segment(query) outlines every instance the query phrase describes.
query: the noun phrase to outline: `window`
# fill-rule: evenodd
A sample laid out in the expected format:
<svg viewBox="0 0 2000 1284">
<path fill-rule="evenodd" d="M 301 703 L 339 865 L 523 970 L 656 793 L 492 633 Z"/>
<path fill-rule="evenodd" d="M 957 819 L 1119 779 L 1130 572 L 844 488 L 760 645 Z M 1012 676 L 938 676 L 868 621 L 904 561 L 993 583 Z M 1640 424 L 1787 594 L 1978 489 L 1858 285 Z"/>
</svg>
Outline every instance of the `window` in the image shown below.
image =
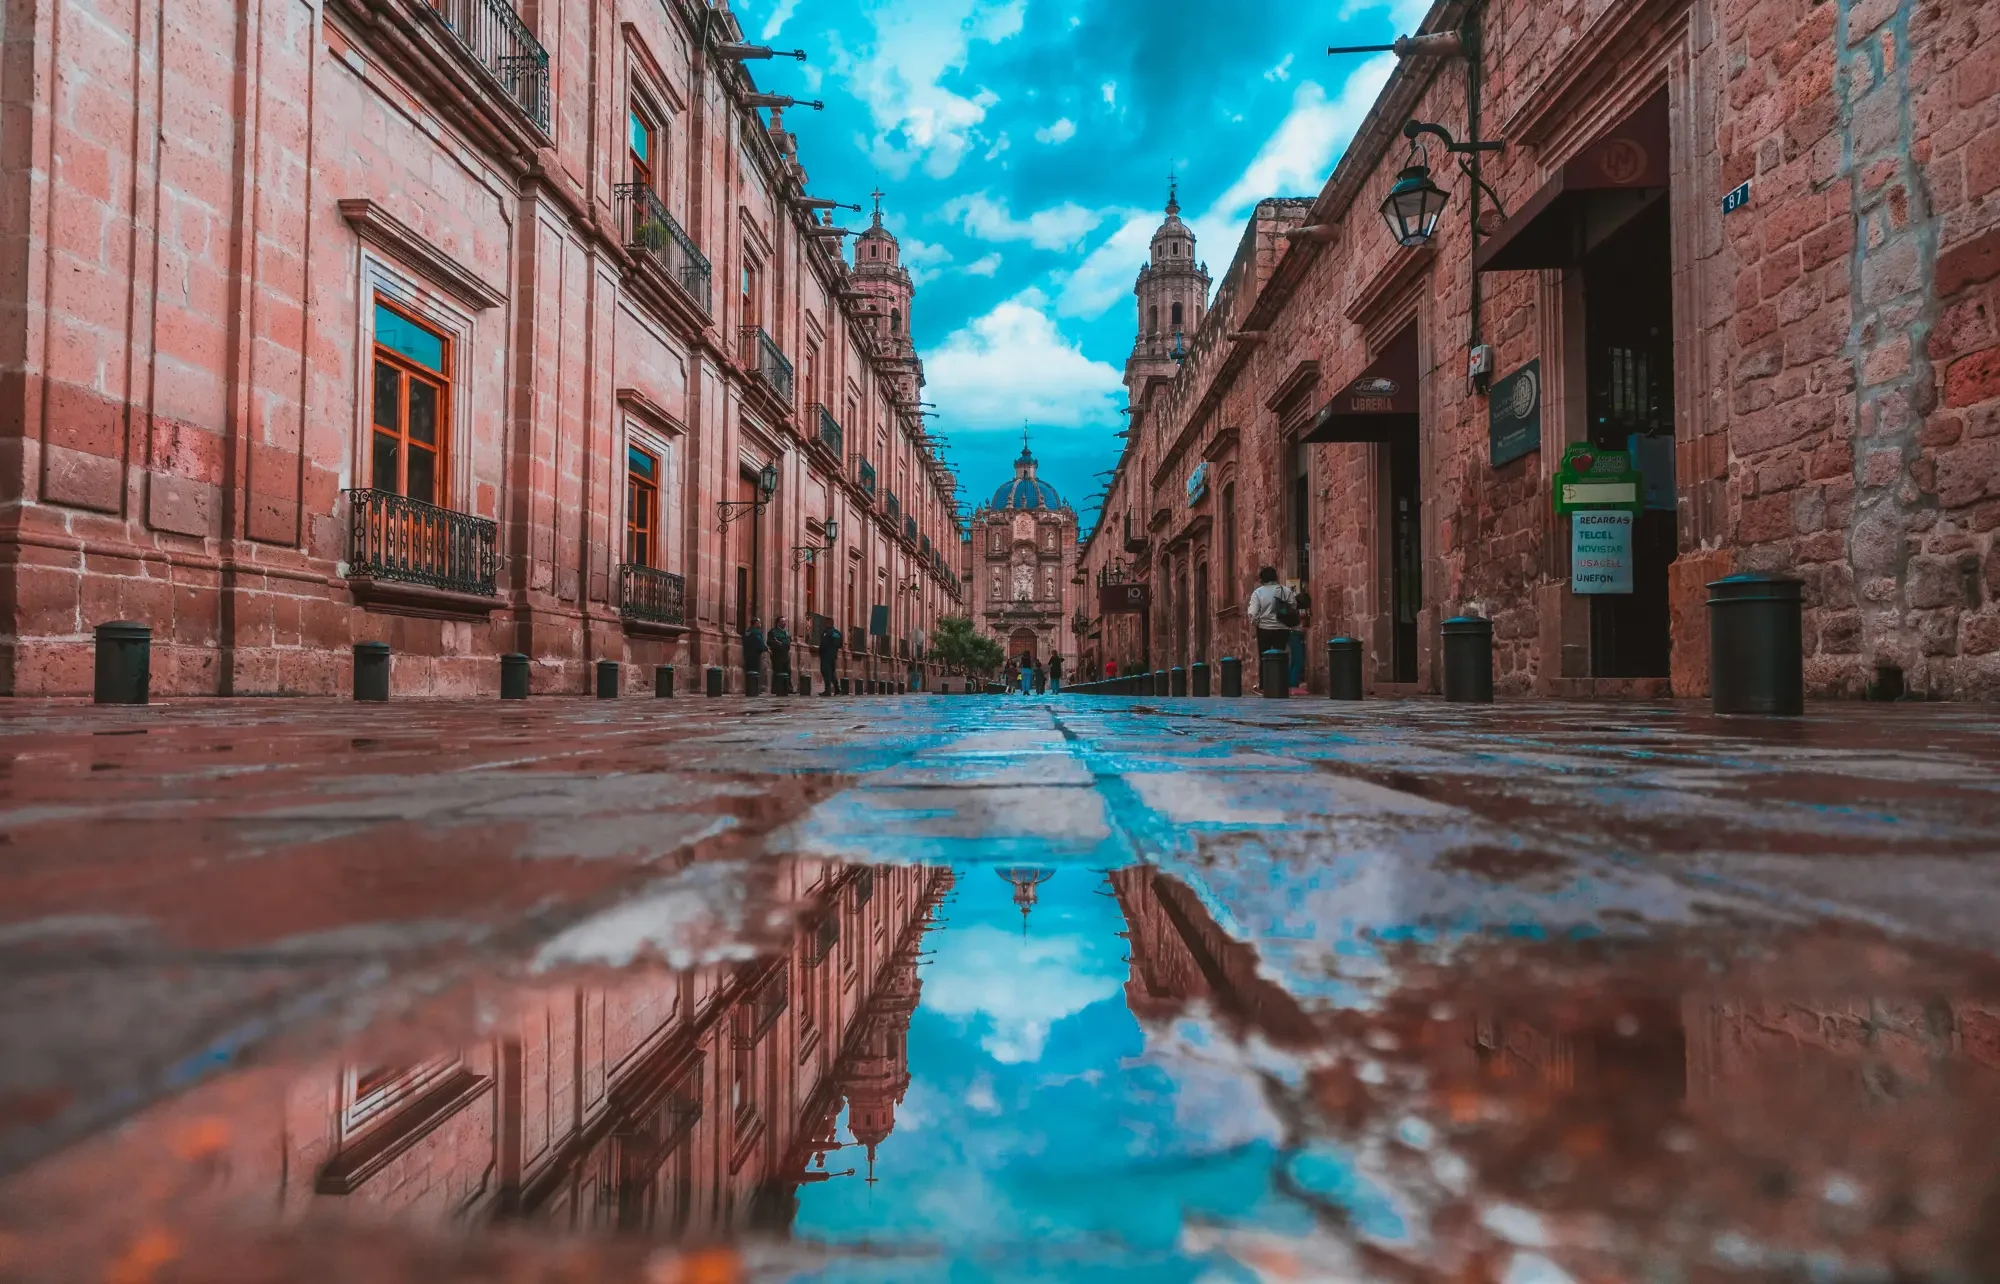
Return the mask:
<svg viewBox="0 0 2000 1284">
<path fill-rule="evenodd" d="M 656 564 L 659 517 L 659 458 L 636 446 L 628 446 L 627 533 L 625 561 L 630 564 L 651 567 Z"/>
<path fill-rule="evenodd" d="M 1235 605 L 1234 595 L 1237 591 L 1237 545 L 1236 512 L 1233 482 L 1223 485 L 1220 502 L 1222 533 L 1221 577 L 1223 600 L 1226 604 Z"/>
<path fill-rule="evenodd" d="M 632 182 L 647 189 L 656 191 L 656 141 L 658 131 L 646 113 L 634 104 L 628 111 L 628 135 L 629 163 Z"/>
<path fill-rule="evenodd" d="M 443 471 L 449 406 L 450 341 L 378 299 L 375 309 L 373 412 L 370 486 L 428 503 L 441 504 Z"/>
<path fill-rule="evenodd" d="M 890 322 L 889 329 L 892 334 L 896 334 L 901 332 L 901 315 L 899 310 L 892 308 L 890 314 Z"/>
<path fill-rule="evenodd" d="M 1171 307 L 1171 323 L 1178 332 L 1183 322 L 1183 305 L 1179 302 L 1174 302 Z"/>
<path fill-rule="evenodd" d="M 1149 334 L 1157 334 L 1159 327 L 1159 311 L 1156 304 L 1149 307 L 1148 327 Z"/>
<path fill-rule="evenodd" d="M 762 326 L 761 304 L 761 267 L 746 258 L 742 269 L 741 290 L 742 324 L 753 326 Z"/>
</svg>

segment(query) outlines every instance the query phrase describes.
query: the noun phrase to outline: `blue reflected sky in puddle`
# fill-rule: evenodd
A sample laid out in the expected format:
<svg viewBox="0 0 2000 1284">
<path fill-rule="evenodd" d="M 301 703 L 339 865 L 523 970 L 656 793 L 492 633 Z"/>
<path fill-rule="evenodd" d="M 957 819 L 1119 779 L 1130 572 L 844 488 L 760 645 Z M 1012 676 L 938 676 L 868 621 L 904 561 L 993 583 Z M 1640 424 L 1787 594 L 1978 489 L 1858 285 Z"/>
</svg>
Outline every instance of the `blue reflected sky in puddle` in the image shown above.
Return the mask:
<svg viewBox="0 0 2000 1284">
<path fill-rule="evenodd" d="M 808 1277 L 820 1281 L 928 1279 L 966 1280 L 1234 1281 L 1256 1278 L 1236 1266 L 1181 1249 L 1182 1228 L 1189 1220 L 1239 1222 L 1303 1232 L 1308 1214 L 1273 1190 L 1269 1175 L 1279 1160 L 1279 1125 L 1263 1106 L 1254 1077 L 1224 1050 L 1213 1060 L 1187 1054 L 1200 1040 L 1146 1032 L 1126 1004 L 1125 922 L 1102 872 L 1069 864 L 1040 886 L 1025 930 L 1013 887 L 991 866 L 963 869 L 941 926 L 926 936 L 922 994 L 907 1034 L 910 1083 L 872 1159 L 855 1137 L 853 1108 L 842 1110 L 839 1136 L 853 1147 L 828 1156 L 827 1168 L 857 1172 L 802 1187 L 793 1232 L 804 1241 L 934 1248 L 941 1258 L 847 1263 Z"/>
</svg>

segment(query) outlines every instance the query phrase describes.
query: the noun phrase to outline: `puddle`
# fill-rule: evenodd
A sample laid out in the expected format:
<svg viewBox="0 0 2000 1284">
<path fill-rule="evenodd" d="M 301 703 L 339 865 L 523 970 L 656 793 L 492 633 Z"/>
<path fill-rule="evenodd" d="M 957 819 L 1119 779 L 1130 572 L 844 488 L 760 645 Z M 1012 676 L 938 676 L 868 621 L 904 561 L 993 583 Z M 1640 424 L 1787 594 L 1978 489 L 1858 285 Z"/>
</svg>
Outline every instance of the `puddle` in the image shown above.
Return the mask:
<svg viewBox="0 0 2000 1284">
<path fill-rule="evenodd" d="M 20 1280 L 359 1279 L 1150 1281 L 1978 1278 L 2000 1254 L 2000 1004 L 1963 996 L 2000 991 L 1972 965 L 1818 927 L 1703 937 L 1695 926 L 1646 940 L 1524 941 L 1489 932 L 1453 942 L 1381 936 L 1364 974 L 1306 994 L 1222 922 L 1207 892 L 1160 868 L 1057 864 L 825 866 L 783 948 L 674 970 L 634 966 L 489 994 L 457 1037 L 395 1028 L 322 1065 L 275 1061 L 234 1070 L 15 1176 L 0 1192 L 0 1276 Z M 1475 861 L 1485 879 L 1547 873 L 1508 852 Z"/>
</svg>

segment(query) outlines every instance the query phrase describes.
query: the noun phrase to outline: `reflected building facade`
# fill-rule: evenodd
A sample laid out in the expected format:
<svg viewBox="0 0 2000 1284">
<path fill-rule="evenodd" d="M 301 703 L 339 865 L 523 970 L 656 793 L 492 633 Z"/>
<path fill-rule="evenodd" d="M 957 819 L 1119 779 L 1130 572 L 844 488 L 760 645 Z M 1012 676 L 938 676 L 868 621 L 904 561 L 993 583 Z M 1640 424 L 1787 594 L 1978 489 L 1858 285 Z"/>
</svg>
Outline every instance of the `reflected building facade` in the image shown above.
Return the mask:
<svg viewBox="0 0 2000 1284">
<path fill-rule="evenodd" d="M 695 1243 L 746 1231 L 783 1232 L 792 1224 L 800 1185 L 847 1175 L 829 1170 L 844 1103 L 853 1135 L 870 1152 L 890 1132 L 909 1079 L 906 1032 L 921 989 L 916 969 L 921 939 L 953 875 L 933 866 L 860 868 L 805 861 L 791 871 L 803 912 L 786 951 L 757 961 L 552 989 L 523 1003 L 516 1029 L 416 1066 L 344 1069 L 332 1082 L 301 1082 L 287 1100 L 286 1175 L 280 1200 L 287 1213 L 324 1212 L 329 1201 L 429 1221 L 520 1220 L 567 1232 L 626 1233 Z"/>
</svg>

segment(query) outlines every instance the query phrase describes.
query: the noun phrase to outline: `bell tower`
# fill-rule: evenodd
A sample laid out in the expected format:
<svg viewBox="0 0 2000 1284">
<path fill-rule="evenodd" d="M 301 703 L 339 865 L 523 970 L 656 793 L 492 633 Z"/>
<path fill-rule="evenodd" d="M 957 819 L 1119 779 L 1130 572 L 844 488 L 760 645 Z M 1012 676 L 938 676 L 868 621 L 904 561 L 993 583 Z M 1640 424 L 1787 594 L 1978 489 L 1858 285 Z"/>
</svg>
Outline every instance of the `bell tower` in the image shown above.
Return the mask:
<svg viewBox="0 0 2000 1284">
<path fill-rule="evenodd" d="M 856 240 L 850 284 L 861 297 L 860 307 L 882 362 L 895 372 L 897 385 L 905 400 L 914 406 L 923 383 L 923 373 L 910 336 L 910 317 L 914 291 L 910 274 L 900 263 L 900 246 L 897 238 L 884 227 L 881 206 L 882 190 L 873 191 L 874 208 L 871 224 Z"/>
<path fill-rule="evenodd" d="M 1176 179 L 1171 178 L 1164 220 L 1151 239 L 1148 262 L 1139 269 L 1134 291 L 1137 301 L 1137 332 L 1134 346 L 1126 364 L 1125 381 L 1132 404 L 1140 400 L 1146 380 L 1173 377 L 1205 313 L 1210 279 L 1206 267 L 1195 259 L 1196 239 L 1191 229 L 1180 219 Z"/>
</svg>

